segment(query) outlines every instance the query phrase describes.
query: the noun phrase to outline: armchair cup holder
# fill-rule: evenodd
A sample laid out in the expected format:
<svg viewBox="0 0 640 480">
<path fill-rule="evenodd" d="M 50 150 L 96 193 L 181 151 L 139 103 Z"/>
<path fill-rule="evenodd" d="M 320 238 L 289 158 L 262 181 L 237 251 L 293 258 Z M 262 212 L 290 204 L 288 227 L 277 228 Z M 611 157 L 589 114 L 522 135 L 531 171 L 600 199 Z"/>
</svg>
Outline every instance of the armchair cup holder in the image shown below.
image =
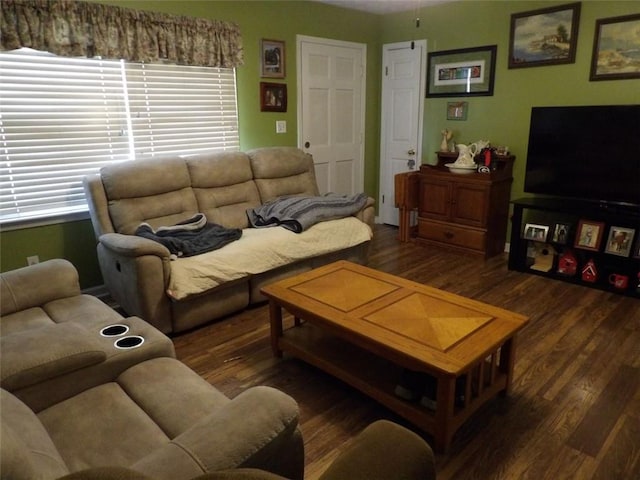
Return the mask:
<svg viewBox="0 0 640 480">
<path fill-rule="evenodd" d="M 120 336 L 126 334 L 129 330 L 129 326 L 122 324 L 115 324 L 104 327 L 100 331 L 100 335 L 104 337 L 111 337 Z"/>
<path fill-rule="evenodd" d="M 135 335 L 131 336 L 128 336 L 117 339 L 114 343 L 114 346 L 119 349 L 131 349 L 136 348 L 140 346 L 144 343 L 144 338 L 140 336 Z"/>
</svg>

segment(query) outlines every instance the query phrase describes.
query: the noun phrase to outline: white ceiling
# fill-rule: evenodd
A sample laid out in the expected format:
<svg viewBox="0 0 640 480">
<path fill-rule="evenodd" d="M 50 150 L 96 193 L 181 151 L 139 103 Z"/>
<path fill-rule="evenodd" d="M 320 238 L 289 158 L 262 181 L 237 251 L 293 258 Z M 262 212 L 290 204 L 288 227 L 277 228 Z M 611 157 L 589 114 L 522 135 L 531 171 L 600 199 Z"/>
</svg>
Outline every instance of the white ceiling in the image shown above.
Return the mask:
<svg viewBox="0 0 640 480">
<path fill-rule="evenodd" d="M 415 10 L 425 6 L 441 3 L 451 2 L 455 0 L 314 0 L 322 3 L 329 4 L 346 8 L 364 11 L 371 13 L 383 15 L 384 14 Z"/>
</svg>

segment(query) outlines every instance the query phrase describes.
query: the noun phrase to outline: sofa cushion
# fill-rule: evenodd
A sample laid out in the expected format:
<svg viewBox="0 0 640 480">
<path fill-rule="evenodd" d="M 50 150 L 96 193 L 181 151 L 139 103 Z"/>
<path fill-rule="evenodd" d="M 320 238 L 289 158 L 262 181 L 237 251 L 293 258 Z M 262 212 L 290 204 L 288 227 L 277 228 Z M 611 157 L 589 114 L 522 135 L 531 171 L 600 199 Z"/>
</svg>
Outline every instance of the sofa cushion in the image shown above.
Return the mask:
<svg viewBox="0 0 640 480">
<path fill-rule="evenodd" d="M 0 277 L 0 315 L 3 316 L 33 307 L 41 306 L 50 301 L 60 298 L 68 297 L 80 294 L 80 289 L 77 271 L 72 268 L 63 268 L 69 263 L 64 260 L 54 259 L 34 265 L 2 273 Z"/>
<path fill-rule="evenodd" d="M 174 438 L 188 429 L 200 419 L 227 404 L 230 400 L 211 385 L 182 363 L 169 358 L 157 358 L 139 364 L 125 371 L 117 380 L 119 384 L 127 393 L 162 429 L 170 438 Z M 173 388 L 157 388 L 169 380 L 166 379 L 173 379 Z M 182 407 L 189 405 L 187 409 Z"/>
<path fill-rule="evenodd" d="M 12 391 L 18 390 L 70 372 L 102 362 L 107 358 L 97 337 L 90 334 L 83 326 L 73 323 L 65 324 L 52 324 L 47 326 L 0 337 L 0 349 L 2 353 L 2 359 L 0 381 L 2 388 Z"/>
<path fill-rule="evenodd" d="M 4 336 L 50 325 L 54 323 L 48 314 L 40 307 L 33 307 L 6 315 L 2 315 L 0 318 L 0 335 Z"/>
<path fill-rule="evenodd" d="M 15 480 L 54 479 L 69 473 L 69 471 L 47 432 L 35 414 L 25 405 L 10 393 L 4 390 L 0 390 L 1 440 L 0 444 L 2 473 L 2 478 L 8 478 Z"/>
<path fill-rule="evenodd" d="M 107 383 L 90 389 L 40 412 L 38 417 L 48 432 L 70 471 L 74 471 L 100 465 L 115 465 L 128 466 L 166 444 L 169 439 L 139 405 L 129 397 L 117 383 Z"/>
<path fill-rule="evenodd" d="M 295 233 L 280 227 L 256 229 L 245 229 L 241 238 L 220 249 L 193 257 L 180 258 L 171 263 L 171 274 L 168 293 L 174 299 L 181 300 L 214 288 L 225 283 L 268 271 L 300 260 L 304 260 L 328 253 L 345 249 L 369 241 L 372 237 L 372 232 L 369 226 L 353 216 L 340 219 L 321 222 L 301 233 Z"/>
<path fill-rule="evenodd" d="M 319 193 L 316 181 L 313 160 L 311 156 L 294 147 L 266 147 L 252 150 L 246 153 L 250 159 L 255 183 L 259 192 L 261 203 L 265 203 L 278 197 L 293 195 L 317 196 Z"/>
<path fill-rule="evenodd" d="M 122 162 L 102 168 L 100 172 L 107 198 L 109 213 L 116 232 L 132 235 L 141 223 L 148 223 L 154 228 L 167 225 L 173 225 L 198 213 L 196 200 L 191 187 L 191 179 L 184 159 L 176 156 Z"/>
<path fill-rule="evenodd" d="M 246 210 L 258 206 L 261 201 L 255 184 L 248 156 L 241 152 L 224 152 L 198 155 L 187 157 L 186 161 L 199 211 L 205 214 L 208 221 L 222 225 L 228 228 L 244 228 L 248 226 Z"/>
</svg>

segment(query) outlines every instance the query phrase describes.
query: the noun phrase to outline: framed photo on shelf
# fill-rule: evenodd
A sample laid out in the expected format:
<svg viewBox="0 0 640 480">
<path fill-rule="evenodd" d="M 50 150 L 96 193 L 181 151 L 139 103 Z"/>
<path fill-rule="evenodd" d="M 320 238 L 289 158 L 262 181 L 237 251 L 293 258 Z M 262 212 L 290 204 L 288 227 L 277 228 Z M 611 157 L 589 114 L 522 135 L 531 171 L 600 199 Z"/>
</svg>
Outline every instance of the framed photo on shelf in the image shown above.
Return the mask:
<svg viewBox="0 0 640 480">
<path fill-rule="evenodd" d="M 549 226 L 536 224 L 526 223 L 523 233 L 523 238 L 534 241 L 545 242 L 548 236 Z"/>
<path fill-rule="evenodd" d="M 285 41 L 262 39 L 260 48 L 261 56 L 261 77 L 266 78 L 285 78 Z"/>
<path fill-rule="evenodd" d="M 615 226 L 611 226 L 605 248 L 605 253 L 627 257 L 629 256 L 633 244 L 633 240 L 635 233 L 635 229 Z"/>
<path fill-rule="evenodd" d="M 599 250 L 605 226 L 604 222 L 599 222 L 584 220 L 580 220 L 577 229 L 574 247 L 586 250 L 597 251 Z"/>
<path fill-rule="evenodd" d="M 427 72 L 427 84 L 426 97 L 454 97 L 477 96 L 493 96 L 497 45 L 479 47 L 435 52 L 428 53 Z"/>
<path fill-rule="evenodd" d="M 589 81 L 640 78 L 640 66 L 634 53 L 640 51 L 640 38 L 636 35 L 640 27 L 640 14 L 629 15 L 596 20 L 596 25 Z"/>
<path fill-rule="evenodd" d="M 575 63 L 577 40 L 581 3 L 578 2 L 513 14 L 511 16 L 508 69 L 518 68 Z"/>
<path fill-rule="evenodd" d="M 569 235 L 571 230 L 571 225 L 564 223 L 556 223 L 554 229 L 552 238 L 552 242 L 563 245 L 567 245 Z"/>
<path fill-rule="evenodd" d="M 280 83 L 274 83 L 260 82 L 260 99 L 261 111 L 266 112 L 287 112 L 287 88 L 286 84 Z"/>
<path fill-rule="evenodd" d="M 640 235 L 639 235 L 635 243 L 635 245 L 632 252 L 632 257 L 636 259 L 640 259 Z"/>
</svg>

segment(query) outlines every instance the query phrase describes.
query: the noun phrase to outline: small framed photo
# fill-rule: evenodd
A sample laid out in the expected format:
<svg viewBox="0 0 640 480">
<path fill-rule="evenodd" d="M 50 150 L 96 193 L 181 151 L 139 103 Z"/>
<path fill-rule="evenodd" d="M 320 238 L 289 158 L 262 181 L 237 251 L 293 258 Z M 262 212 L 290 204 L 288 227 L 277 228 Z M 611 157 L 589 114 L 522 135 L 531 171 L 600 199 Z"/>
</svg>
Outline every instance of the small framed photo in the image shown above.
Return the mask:
<svg viewBox="0 0 640 480">
<path fill-rule="evenodd" d="M 630 15 L 596 20 L 596 29 L 593 48 L 590 75 L 589 81 L 640 78 L 640 65 L 634 56 L 640 47 L 640 39 L 637 34 L 640 24 L 640 13 Z"/>
<path fill-rule="evenodd" d="M 627 257 L 629 256 L 633 244 L 633 240 L 635 233 L 635 229 L 615 226 L 611 226 L 605 248 L 605 253 Z"/>
<path fill-rule="evenodd" d="M 549 226 L 527 223 L 524 228 L 523 237 L 529 240 L 542 242 L 546 242 L 547 236 L 548 236 Z"/>
<path fill-rule="evenodd" d="M 580 220 L 577 229 L 574 247 L 586 250 L 597 251 L 599 250 L 605 226 L 604 222 L 599 222 L 583 220 Z"/>
<path fill-rule="evenodd" d="M 287 112 L 287 88 L 286 84 L 274 83 L 260 82 L 260 97 L 261 111 L 266 112 Z"/>
<path fill-rule="evenodd" d="M 266 78 L 285 78 L 285 42 L 277 40 L 261 39 L 261 77 Z"/>
<path fill-rule="evenodd" d="M 577 2 L 531 11 L 523 12 L 511 15 L 508 69 L 551 65 L 575 63 L 578 31 L 581 3 Z"/>
<path fill-rule="evenodd" d="M 552 238 L 552 242 L 563 245 L 567 244 L 571 228 L 571 224 L 561 223 L 556 223 L 554 229 Z"/>
<path fill-rule="evenodd" d="M 467 120 L 468 106 L 468 102 L 447 102 L 447 120 Z"/>
</svg>

